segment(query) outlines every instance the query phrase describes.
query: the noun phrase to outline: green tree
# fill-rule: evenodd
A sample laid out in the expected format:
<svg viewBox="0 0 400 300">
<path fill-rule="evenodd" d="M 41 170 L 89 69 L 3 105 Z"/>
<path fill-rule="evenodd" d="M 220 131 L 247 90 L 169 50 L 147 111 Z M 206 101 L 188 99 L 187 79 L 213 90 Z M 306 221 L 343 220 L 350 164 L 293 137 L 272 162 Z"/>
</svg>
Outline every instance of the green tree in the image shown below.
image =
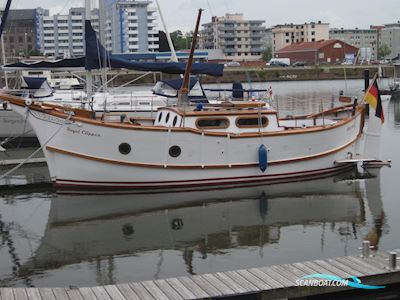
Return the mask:
<svg viewBox="0 0 400 300">
<path fill-rule="evenodd" d="M 170 35 L 175 48 L 175 50 L 179 50 L 190 49 L 191 45 L 193 32 L 183 34 L 182 31 L 178 30 L 173 32 Z"/>
<path fill-rule="evenodd" d="M 379 58 L 384 58 L 390 54 L 391 54 L 391 49 L 387 46 L 389 45 L 383 44 L 379 47 L 379 49 L 378 54 Z"/>
<path fill-rule="evenodd" d="M 267 47 L 269 48 L 265 49 L 262 55 L 262 60 L 266 61 L 266 62 L 270 61 L 270 60 L 272 57 L 272 47 Z"/>
</svg>

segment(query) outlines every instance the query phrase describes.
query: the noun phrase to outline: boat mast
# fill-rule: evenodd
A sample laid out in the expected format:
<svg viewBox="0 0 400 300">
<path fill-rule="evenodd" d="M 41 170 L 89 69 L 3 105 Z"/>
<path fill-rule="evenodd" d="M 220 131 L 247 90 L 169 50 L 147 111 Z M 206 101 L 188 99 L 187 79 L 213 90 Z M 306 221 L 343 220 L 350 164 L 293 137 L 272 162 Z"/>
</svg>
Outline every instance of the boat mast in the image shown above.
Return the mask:
<svg viewBox="0 0 400 300">
<path fill-rule="evenodd" d="M 194 57 L 194 53 L 196 46 L 200 22 L 203 9 L 199 9 L 198 14 L 197 20 L 192 42 L 191 49 L 184 76 L 184 78 L 181 89 L 180 88 L 178 99 L 178 106 L 185 106 L 189 104 L 189 96 L 188 98 L 189 91 L 189 87 L 190 75 L 192 67 Z"/>
<path fill-rule="evenodd" d="M 92 91 L 92 73 L 90 70 L 86 70 L 86 91 L 88 99 L 90 98 L 90 95 Z M 85 0 L 85 24 L 86 22 L 87 21 L 91 22 L 91 0 Z M 86 48 L 86 45 L 85 46 Z"/>
<path fill-rule="evenodd" d="M 178 61 L 175 49 L 170 35 L 165 22 L 158 0 L 154 1 L 156 2 L 157 7 L 162 24 L 165 32 L 168 43 L 171 53 L 171 61 L 174 62 L 178 62 Z"/>
</svg>

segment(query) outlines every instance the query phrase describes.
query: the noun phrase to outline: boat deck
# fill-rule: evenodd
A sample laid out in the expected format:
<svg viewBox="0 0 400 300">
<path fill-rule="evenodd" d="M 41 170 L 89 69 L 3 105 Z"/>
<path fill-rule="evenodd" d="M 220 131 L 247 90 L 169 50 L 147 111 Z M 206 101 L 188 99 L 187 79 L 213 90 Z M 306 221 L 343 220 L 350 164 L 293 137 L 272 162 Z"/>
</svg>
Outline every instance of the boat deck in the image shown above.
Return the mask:
<svg viewBox="0 0 400 300">
<path fill-rule="evenodd" d="M 303 276 L 317 273 L 330 274 L 347 279 L 354 275 L 367 285 L 386 285 L 400 281 L 400 268 L 388 268 L 388 252 L 376 252 L 371 256 L 366 257 L 350 256 L 265 267 L 182 277 L 104 286 L 76 288 L 0 288 L 0 300 L 7 300 L 107 300 L 137 300 L 144 299 L 151 300 L 196 299 L 224 298 L 233 296 L 260 295 L 265 298 L 273 299 L 310 296 L 345 291 L 352 288 L 346 287 L 320 287 L 298 286 L 295 282 Z"/>
</svg>

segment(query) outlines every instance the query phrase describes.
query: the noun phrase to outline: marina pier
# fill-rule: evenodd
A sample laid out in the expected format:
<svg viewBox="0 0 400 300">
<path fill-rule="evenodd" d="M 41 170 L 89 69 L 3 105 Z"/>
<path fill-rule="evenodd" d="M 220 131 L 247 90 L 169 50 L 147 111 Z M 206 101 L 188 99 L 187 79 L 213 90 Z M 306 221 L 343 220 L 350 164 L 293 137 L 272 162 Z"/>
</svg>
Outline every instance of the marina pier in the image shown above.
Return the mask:
<svg viewBox="0 0 400 300">
<path fill-rule="evenodd" d="M 322 297 L 348 291 L 351 287 L 341 286 L 305 286 L 299 280 L 305 276 L 313 274 L 329 274 L 345 280 L 351 280 L 352 276 L 356 276 L 365 286 L 376 286 L 383 287 L 400 281 L 400 270 L 397 266 L 397 251 L 383 252 L 369 252 L 369 242 L 363 242 L 363 256 L 357 255 L 271 266 L 216 273 L 120 284 L 91 287 L 45 288 L 0 288 L 0 300 L 144 300 L 224 299 L 233 299 L 232 297 L 245 297 L 237 299 L 291 299 L 318 296 Z M 368 289 L 359 291 L 359 295 L 366 294 Z"/>
</svg>

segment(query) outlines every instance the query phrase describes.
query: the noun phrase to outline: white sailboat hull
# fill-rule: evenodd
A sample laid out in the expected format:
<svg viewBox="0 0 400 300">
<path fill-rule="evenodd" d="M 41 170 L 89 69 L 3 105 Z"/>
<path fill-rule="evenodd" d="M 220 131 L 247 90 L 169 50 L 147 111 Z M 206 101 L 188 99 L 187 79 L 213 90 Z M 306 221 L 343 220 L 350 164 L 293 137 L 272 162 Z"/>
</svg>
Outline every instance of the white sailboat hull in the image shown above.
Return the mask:
<svg viewBox="0 0 400 300">
<path fill-rule="evenodd" d="M 240 183 L 290 181 L 316 175 L 330 174 L 346 167 L 342 165 L 336 165 L 335 161 L 347 158 L 358 153 L 357 142 L 361 135 L 363 121 L 362 110 L 357 111 L 356 115 L 339 124 L 326 126 L 316 130 L 299 130 L 263 135 L 241 136 L 206 133 L 188 129 L 176 129 L 156 127 L 136 127 L 120 124 L 109 124 L 77 118 L 67 121 L 64 114 L 54 114 L 31 110 L 28 119 L 43 146 L 51 177 L 56 187 L 72 189 L 155 189 L 220 185 L 236 185 Z M 263 143 L 268 149 L 268 168 L 264 173 L 259 169 L 258 150 Z M 169 148 L 177 144 L 181 149 L 181 155 L 176 158 L 170 157 Z M 119 153 L 120 143 L 128 143 L 131 147 L 130 153 L 126 155 Z M 23 113 L 26 108 L 16 105 L 12 105 L 17 112 Z"/>
</svg>

